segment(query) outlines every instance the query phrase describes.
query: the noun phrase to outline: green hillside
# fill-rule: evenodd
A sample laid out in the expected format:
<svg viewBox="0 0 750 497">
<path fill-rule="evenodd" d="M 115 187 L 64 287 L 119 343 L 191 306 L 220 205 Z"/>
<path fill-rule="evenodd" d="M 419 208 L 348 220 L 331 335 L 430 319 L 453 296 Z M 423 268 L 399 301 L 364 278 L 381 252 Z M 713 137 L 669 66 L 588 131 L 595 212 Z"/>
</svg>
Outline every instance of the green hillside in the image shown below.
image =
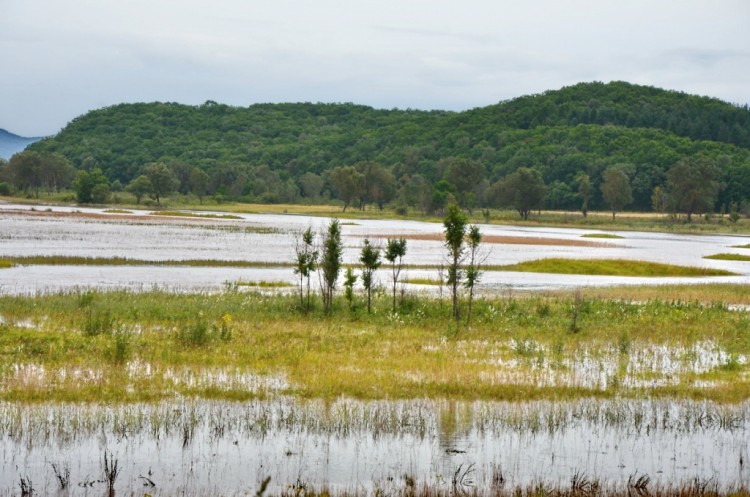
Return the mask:
<svg viewBox="0 0 750 497">
<path fill-rule="evenodd" d="M 428 204 L 449 194 L 477 206 L 493 204 L 490 186 L 522 166 L 539 170 L 547 186 L 546 207 L 575 208 L 580 202 L 576 194 L 576 174 L 587 172 L 594 187 L 590 207 L 604 206 L 599 190 L 603 171 L 614 164 L 626 171 L 633 188 L 632 209 L 649 210 L 654 187 L 665 185 L 667 171 L 684 157 L 705 157 L 721 168 L 722 188 L 716 206 L 750 200 L 750 110 L 717 100 L 620 82 L 608 83 L 586 83 L 463 112 L 403 110 L 380 110 L 353 104 L 261 104 L 243 108 L 208 102 L 199 106 L 164 103 L 124 104 L 93 111 L 76 118 L 57 135 L 31 145 L 31 151 L 61 153 L 75 166 L 98 164 L 108 178 L 128 185 L 150 162 L 164 162 L 178 174 L 183 192 L 190 190 L 187 171 L 197 167 L 208 174 L 207 193 L 256 201 L 307 201 L 321 196 L 344 197 L 329 174 L 336 168 L 356 165 L 363 176 L 384 169 L 388 187 L 379 200 L 428 208 Z"/>
</svg>

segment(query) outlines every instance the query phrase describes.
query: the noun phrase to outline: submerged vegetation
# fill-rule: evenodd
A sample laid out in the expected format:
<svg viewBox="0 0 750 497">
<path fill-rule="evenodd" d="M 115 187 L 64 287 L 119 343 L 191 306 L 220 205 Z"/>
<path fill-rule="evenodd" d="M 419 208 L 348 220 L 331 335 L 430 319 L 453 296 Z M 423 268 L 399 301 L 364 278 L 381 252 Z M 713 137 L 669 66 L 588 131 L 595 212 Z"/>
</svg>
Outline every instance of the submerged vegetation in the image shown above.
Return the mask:
<svg viewBox="0 0 750 497">
<path fill-rule="evenodd" d="M 316 297 L 311 311 L 301 312 L 299 296 L 230 291 L 219 295 L 115 292 L 73 292 L 50 295 L 0 297 L 2 320 L 0 342 L 0 399 L 13 400 L 145 401 L 169 398 L 177 394 L 190 397 L 241 399 L 287 394 L 307 398 L 336 398 L 342 396 L 365 399 L 430 398 L 517 400 L 634 396 L 711 399 L 734 402 L 750 398 L 750 379 L 746 373 L 750 342 L 750 322 L 743 312 L 731 311 L 726 305 L 656 299 L 644 302 L 574 296 L 475 299 L 471 327 L 453 322 L 450 302 L 406 296 L 395 314 L 386 295 L 373 299 L 371 315 L 361 306 L 340 313 L 349 306 L 339 296 L 330 303 L 336 312 L 326 312 Z"/>
</svg>

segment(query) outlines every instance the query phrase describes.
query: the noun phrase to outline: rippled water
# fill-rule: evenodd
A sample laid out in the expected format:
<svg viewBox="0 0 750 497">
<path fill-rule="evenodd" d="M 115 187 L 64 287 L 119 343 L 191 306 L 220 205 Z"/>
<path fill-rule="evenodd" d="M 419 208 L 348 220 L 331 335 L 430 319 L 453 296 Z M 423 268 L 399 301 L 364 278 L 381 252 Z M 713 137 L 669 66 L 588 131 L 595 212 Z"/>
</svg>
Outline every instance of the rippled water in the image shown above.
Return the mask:
<svg viewBox="0 0 750 497">
<path fill-rule="evenodd" d="M 649 474 L 654 485 L 688 483 L 696 478 L 714 481 L 723 487 L 750 483 L 750 470 L 739 461 L 748 459 L 749 405 L 723 406 L 705 402 L 616 401 L 583 401 L 571 403 L 458 403 L 433 401 L 383 402 L 297 402 L 283 399 L 245 403 L 185 402 L 110 407 L 91 405 L 0 405 L 0 495 L 12 493 L 21 477 L 28 477 L 42 493 L 49 493 L 57 487 L 51 463 L 70 469 L 73 496 L 85 494 L 79 483 L 101 479 L 103 453 L 108 452 L 118 461 L 123 471 L 115 486 L 119 492 L 143 491 L 145 483 L 152 495 L 253 492 L 264 478 L 271 476 L 273 489 L 281 490 L 295 484 L 335 490 L 385 490 L 403 488 L 406 476 L 437 488 L 450 489 L 458 472 L 461 487 L 487 489 L 501 481 L 509 487 L 539 482 L 566 487 L 575 472 L 609 484 L 624 485 L 632 474 Z M 156 484 L 152 489 L 144 476 Z"/>
<path fill-rule="evenodd" d="M 147 260 L 215 259 L 289 263 L 293 261 L 295 237 L 308 226 L 320 232 L 330 220 L 323 218 L 289 215 L 243 215 L 237 220 L 170 218 L 149 216 L 147 211 L 136 211 L 126 216 L 115 214 L 93 218 L 53 214 L 73 211 L 68 208 L 49 208 L 54 212 L 19 213 L 18 209 L 28 211 L 31 207 L 0 204 L 0 218 L 3 228 L 0 234 L 0 256 L 47 255 L 101 257 L 122 257 Z M 484 244 L 488 252 L 486 264 L 507 264 L 550 257 L 593 258 L 620 258 L 725 269 L 741 274 L 733 277 L 687 278 L 640 278 L 562 275 L 488 271 L 483 276 L 479 291 L 493 292 L 566 288 L 628 284 L 650 284 L 716 282 L 750 283 L 750 263 L 706 260 L 704 256 L 722 252 L 744 252 L 731 246 L 747 244 L 747 237 L 622 232 L 623 239 L 596 241 L 602 246 L 586 247 L 558 245 Z M 0 291 L 8 293 L 35 293 L 77 287 L 149 289 L 155 287 L 173 290 L 220 290 L 229 282 L 244 280 L 296 281 L 291 268 L 211 268 L 136 266 L 120 267 L 77 267 L 21 266 L 0 272 Z M 346 263 L 356 262 L 363 237 L 380 238 L 387 236 L 441 234 L 442 224 L 396 220 L 358 220 L 342 223 Z M 582 242 L 581 236 L 596 230 L 515 227 L 482 225 L 482 232 L 488 236 L 552 239 L 564 242 Z M 409 240 L 405 264 L 442 264 L 443 248 L 439 241 Z M 410 270 L 406 277 L 436 277 L 435 270 Z M 75 209 L 82 214 L 105 214 L 99 209 Z"/>
</svg>

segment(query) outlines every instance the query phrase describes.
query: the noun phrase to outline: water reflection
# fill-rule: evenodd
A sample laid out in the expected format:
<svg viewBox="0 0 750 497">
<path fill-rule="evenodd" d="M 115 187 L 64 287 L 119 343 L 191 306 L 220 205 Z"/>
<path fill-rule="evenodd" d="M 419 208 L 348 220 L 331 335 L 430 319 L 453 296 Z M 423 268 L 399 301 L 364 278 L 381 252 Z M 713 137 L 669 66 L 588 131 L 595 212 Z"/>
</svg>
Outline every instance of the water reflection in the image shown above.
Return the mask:
<svg viewBox="0 0 750 497">
<path fill-rule="evenodd" d="M 169 218 L 148 216 L 148 211 L 133 211 L 132 215 L 106 214 L 102 209 L 78 209 L 81 213 L 74 216 L 54 213 L 75 210 L 70 208 L 50 207 L 53 212 L 36 212 L 29 216 L 30 207 L 0 204 L 3 227 L 3 242 L 0 246 L 0 256 L 56 256 L 121 257 L 153 261 L 198 259 L 239 260 L 272 263 L 291 263 L 296 233 L 309 227 L 319 231 L 329 221 L 325 218 L 285 215 L 241 214 L 237 220 Z M 582 240 L 581 236 L 593 230 L 482 225 L 486 239 L 520 238 L 553 240 L 553 245 L 488 243 L 489 255 L 485 264 L 507 264 L 548 257 L 593 258 L 620 258 L 723 269 L 739 273 L 737 277 L 691 278 L 636 278 L 554 275 L 525 273 L 485 272 L 480 290 L 495 293 L 511 290 L 533 290 L 628 284 L 651 284 L 713 282 L 750 283 L 750 263 L 706 260 L 704 256 L 722 252 L 744 253 L 746 249 L 732 248 L 747 243 L 747 237 L 719 235 L 685 235 L 630 232 L 619 233 L 624 238 L 599 242 L 601 246 L 583 247 L 565 245 Z M 25 266 L 2 270 L 0 288 L 5 293 L 35 293 L 82 287 L 148 289 L 155 287 L 180 291 L 220 291 L 227 282 L 268 280 L 295 283 L 292 268 L 99 267 L 59 267 Z M 441 223 L 392 220 L 359 220 L 343 224 L 344 261 L 351 264 L 358 260 L 362 237 L 378 238 L 397 235 L 421 237 L 439 236 L 442 230 Z M 439 240 L 414 239 L 409 241 L 405 264 L 441 264 L 444 251 Z M 411 270 L 406 277 L 435 277 L 435 271 Z M 428 292 L 429 287 L 414 287 Z M 387 280 L 384 268 L 381 280 Z"/>
<path fill-rule="evenodd" d="M 619 401 L 542 402 L 517 404 L 482 402 L 473 403 L 441 401 L 361 402 L 351 400 L 298 402 L 281 399 L 237 404 L 205 401 L 113 406 L 97 405 L 34 405 L 0 404 L 0 495 L 12 494 L 22 476 L 30 478 L 40 493 L 52 493 L 58 484 L 51 464 L 70 471 L 71 495 L 105 492 L 103 454 L 118 462 L 121 471 L 114 488 L 121 494 L 143 491 L 145 484 L 152 495 L 211 493 L 235 494 L 254 490 L 270 475 L 274 492 L 298 485 L 335 490 L 366 490 L 403 488 L 410 480 L 448 490 L 456 482 L 487 489 L 499 482 L 511 486 L 541 482 L 566 486 L 577 471 L 614 485 L 624 485 L 633 474 L 648 474 L 655 484 L 681 484 L 697 478 L 715 480 L 723 487 L 750 483 L 748 469 L 739 462 L 747 459 L 750 405 L 723 406 L 707 402 Z"/>
</svg>

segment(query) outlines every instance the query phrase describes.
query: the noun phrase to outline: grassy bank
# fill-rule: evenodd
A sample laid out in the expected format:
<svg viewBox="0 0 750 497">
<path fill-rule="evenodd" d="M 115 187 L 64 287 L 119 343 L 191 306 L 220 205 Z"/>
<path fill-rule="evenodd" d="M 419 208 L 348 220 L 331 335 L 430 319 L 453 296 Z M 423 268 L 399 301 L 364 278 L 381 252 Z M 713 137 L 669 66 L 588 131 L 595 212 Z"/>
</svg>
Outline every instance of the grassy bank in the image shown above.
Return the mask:
<svg viewBox="0 0 750 497">
<path fill-rule="evenodd" d="M 448 301 L 407 297 L 396 315 L 390 312 L 387 296 L 377 299 L 374 313 L 368 316 L 361 301 L 351 311 L 342 299 L 329 317 L 316 308 L 307 314 L 298 309 L 298 295 L 266 295 L 254 292 L 231 291 L 220 295 L 110 292 L 76 292 L 34 297 L 0 296 L 0 399 L 37 401 L 48 400 L 128 401 L 171 398 L 176 395 L 208 398 L 241 399 L 288 394 L 305 398 L 335 398 L 342 396 L 365 399 L 439 398 L 516 400 L 627 396 L 632 397 L 706 398 L 733 402 L 750 398 L 746 359 L 750 351 L 750 318 L 727 308 L 726 302 L 711 304 L 670 300 L 668 293 L 645 302 L 629 302 L 622 299 L 564 294 L 475 301 L 471 325 L 453 323 Z"/>
</svg>

